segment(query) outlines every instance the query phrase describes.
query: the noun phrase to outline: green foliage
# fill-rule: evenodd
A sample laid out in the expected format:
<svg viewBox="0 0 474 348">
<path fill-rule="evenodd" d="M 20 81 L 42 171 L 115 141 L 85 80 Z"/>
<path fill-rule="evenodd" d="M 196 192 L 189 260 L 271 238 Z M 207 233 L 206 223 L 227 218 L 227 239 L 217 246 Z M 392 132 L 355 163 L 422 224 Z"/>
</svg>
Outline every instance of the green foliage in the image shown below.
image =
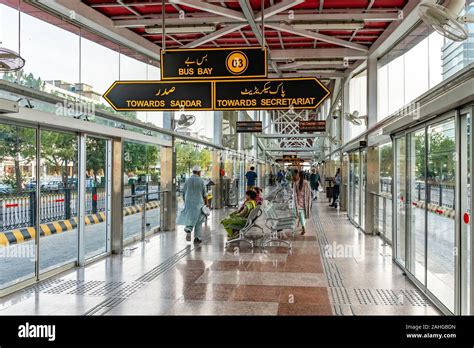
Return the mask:
<svg viewBox="0 0 474 348">
<path fill-rule="evenodd" d="M 24 180 L 20 165 L 20 161 L 29 162 L 34 158 L 36 153 L 36 133 L 35 129 L 15 126 L 5 125 L 0 124 L 0 161 L 3 161 L 8 158 L 13 158 L 15 165 L 15 179 L 12 185 L 15 188 L 21 188 Z"/>
<path fill-rule="evenodd" d="M 159 154 L 158 147 L 153 145 L 149 145 L 131 142 L 126 141 L 124 147 L 124 169 L 125 173 L 144 174 L 148 174 L 153 171 L 158 163 L 159 159 Z"/>
<path fill-rule="evenodd" d="M 199 150 L 193 144 L 177 143 L 175 147 L 176 147 L 176 166 L 177 174 L 179 175 L 183 173 L 191 174 L 193 166 L 197 164 L 202 167 L 202 172 L 205 173 L 210 170 L 210 166 L 212 162 L 211 156 L 211 152 L 207 149 L 203 149 Z"/>
<path fill-rule="evenodd" d="M 2 78 L 10 82 L 16 82 L 24 86 L 32 88 L 38 90 L 44 90 L 44 83 L 40 77 L 36 78 L 31 72 L 27 74 L 27 72 L 26 74 L 23 69 L 20 70 L 16 72 L 6 72 Z"/>
<path fill-rule="evenodd" d="M 393 173 L 393 151 L 392 144 L 388 144 L 390 145 L 382 146 L 380 149 L 380 176 L 383 177 L 392 177 Z"/>
<path fill-rule="evenodd" d="M 77 156 L 78 148 L 77 135 L 51 131 L 41 131 L 41 149 L 42 159 L 44 159 L 49 167 L 52 168 L 61 173 L 63 183 L 67 183 L 68 172 L 67 169 L 69 164 L 72 163 L 77 166 Z"/>
<path fill-rule="evenodd" d="M 105 173 L 106 146 L 106 140 L 97 138 L 88 137 L 86 143 L 86 149 L 87 156 L 86 165 L 86 169 L 90 176 L 94 177 L 95 182 L 98 182 L 97 177 Z M 104 182 L 100 184 L 105 184 Z"/>
</svg>

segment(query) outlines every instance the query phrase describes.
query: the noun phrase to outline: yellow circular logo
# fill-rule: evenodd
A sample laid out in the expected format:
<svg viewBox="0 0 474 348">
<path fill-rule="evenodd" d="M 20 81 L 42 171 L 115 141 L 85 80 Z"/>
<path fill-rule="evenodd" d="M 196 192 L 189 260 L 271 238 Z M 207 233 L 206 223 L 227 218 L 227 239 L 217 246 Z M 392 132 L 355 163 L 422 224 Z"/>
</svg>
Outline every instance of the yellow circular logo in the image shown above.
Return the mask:
<svg viewBox="0 0 474 348">
<path fill-rule="evenodd" d="M 241 73 L 245 72 L 248 67 L 248 59 L 246 55 L 242 52 L 240 51 L 235 51 L 230 53 L 227 57 L 226 62 L 226 66 L 229 72 L 236 75 L 243 74 Z"/>
</svg>

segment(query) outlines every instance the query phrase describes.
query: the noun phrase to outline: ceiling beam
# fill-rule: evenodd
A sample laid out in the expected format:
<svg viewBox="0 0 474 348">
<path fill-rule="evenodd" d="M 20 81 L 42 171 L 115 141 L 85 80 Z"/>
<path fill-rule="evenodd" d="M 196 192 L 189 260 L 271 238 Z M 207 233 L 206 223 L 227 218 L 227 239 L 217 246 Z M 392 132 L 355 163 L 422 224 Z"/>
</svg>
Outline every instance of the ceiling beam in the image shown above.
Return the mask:
<svg viewBox="0 0 474 348">
<path fill-rule="evenodd" d="M 268 138 L 272 139 L 287 138 L 297 138 L 310 139 L 318 137 L 323 137 L 326 135 L 324 134 L 257 134 L 256 137 L 259 138 Z"/>
<path fill-rule="evenodd" d="M 335 38 L 331 36 L 321 34 L 306 30 L 299 29 L 295 29 L 294 27 L 288 25 L 282 24 L 277 25 L 273 24 L 267 24 L 267 26 L 276 30 L 282 31 L 296 35 L 310 38 L 344 47 L 345 47 L 364 52 L 368 52 L 369 49 L 365 46 L 361 45 L 351 42 Z"/>
<path fill-rule="evenodd" d="M 218 38 L 226 35 L 233 32 L 241 29 L 247 25 L 248 24 L 232 24 L 234 25 L 229 25 L 210 34 L 204 36 L 189 43 L 181 47 L 184 48 L 194 48 L 205 44 L 209 42 L 213 41 Z"/>
<path fill-rule="evenodd" d="M 285 60 L 308 59 L 316 60 L 319 59 L 330 59 L 339 58 L 343 59 L 345 58 L 353 60 L 363 59 L 367 59 L 368 55 L 366 52 L 362 52 L 357 50 L 346 48 L 330 48 L 326 49 L 296 49 L 274 50 L 272 52 L 272 60 Z"/>
<path fill-rule="evenodd" d="M 346 13 L 327 13 L 317 14 L 299 13 L 296 10 L 293 18 L 290 22 L 288 15 L 268 15 L 275 11 L 272 6 L 265 11 L 265 20 L 275 24 L 283 22 L 289 23 L 300 22 L 308 22 L 313 23 L 337 21 L 335 22 L 374 21 L 399 21 L 399 16 L 398 12 L 382 13 L 354 13 L 350 12 Z M 173 25 L 195 25 L 202 24 L 219 23 L 223 24 L 228 23 L 235 23 L 243 20 L 238 20 L 232 17 L 226 16 L 223 13 L 213 16 L 206 13 L 197 14 L 188 14 L 184 19 L 180 19 L 176 13 L 176 17 L 171 17 L 175 14 L 167 14 L 166 18 L 166 24 Z M 115 19 L 114 24 L 118 27 L 143 27 L 161 24 L 161 15 L 154 15 L 150 18 L 136 18 L 136 16 L 120 16 L 124 19 Z M 276 5 L 285 8 L 279 12 L 287 10 L 290 3 L 284 2 Z M 255 20 L 261 20 L 257 16 Z M 289 8 L 296 6 L 292 4 Z M 378 30 L 376 28 L 368 30 Z"/>
<path fill-rule="evenodd" d="M 271 6 L 266 9 L 264 9 L 264 18 L 266 19 L 273 16 L 277 15 L 279 13 L 289 9 L 300 4 L 304 2 L 306 0 L 282 0 L 282 1 L 275 5 Z M 255 20 L 257 21 L 261 21 L 262 19 L 262 14 L 263 13 L 259 12 L 255 15 Z M 285 16 L 288 18 L 286 14 Z"/>
<path fill-rule="evenodd" d="M 240 21 L 245 21 L 245 18 L 241 12 L 220 6 L 214 5 L 210 3 L 204 1 L 190 0 L 169 0 L 169 2 L 180 5 L 184 5 L 196 9 L 207 12 L 212 13 L 223 16 Z"/>
<path fill-rule="evenodd" d="M 345 76 L 343 72 L 336 72 L 326 73 L 320 72 L 316 73 L 309 71 L 308 72 L 300 71 L 301 72 L 291 73 L 284 73 L 284 77 L 286 78 L 301 77 L 316 77 L 319 79 L 331 79 L 342 78 Z M 275 78 L 280 77 L 276 74 L 270 73 L 268 75 L 269 78 Z"/>
</svg>

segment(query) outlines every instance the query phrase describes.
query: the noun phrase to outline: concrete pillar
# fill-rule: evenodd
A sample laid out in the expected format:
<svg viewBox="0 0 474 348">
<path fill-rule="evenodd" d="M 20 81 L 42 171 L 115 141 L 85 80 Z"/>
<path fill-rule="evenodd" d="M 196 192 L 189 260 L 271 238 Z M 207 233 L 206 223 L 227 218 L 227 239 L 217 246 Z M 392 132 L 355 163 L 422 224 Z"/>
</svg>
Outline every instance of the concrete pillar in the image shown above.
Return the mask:
<svg viewBox="0 0 474 348">
<path fill-rule="evenodd" d="M 375 200 L 378 198 L 372 194 L 372 192 L 377 193 L 378 191 L 380 178 L 379 155 L 379 148 L 374 146 L 367 149 L 367 183 L 365 197 L 365 201 L 366 205 L 365 210 L 365 234 L 375 234 L 376 232 L 374 221 L 376 212 L 375 213 L 375 208 L 377 205 Z"/>
<path fill-rule="evenodd" d="M 345 81 L 344 83 L 343 92 L 343 99 L 342 103 L 343 105 L 343 109 L 341 115 L 341 124 L 342 134 L 341 138 L 343 139 L 343 144 L 344 144 L 349 141 L 350 137 L 350 126 L 349 122 L 345 120 L 344 115 L 346 113 L 350 113 L 349 96 L 350 94 L 349 81 Z"/>
<path fill-rule="evenodd" d="M 367 61 L 367 112 L 368 120 L 367 124 L 368 128 L 376 123 L 377 123 L 377 82 L 378 78 L 377 75 L 378 71 L 377 66 L 377 58 L 371 56 Z"/>
<path fill-rule="evenodd" d="M 168 191 L 164 194 L 162 194 L 162 201 L 160 204 L 160 211 L 162 218 L 162 222 L 161 231 L 174 231 L 176 226 L 176 211 L 177 207 L 176 194 L 176 160 L 175 137 L 172 137 L 172 143 L 171 147 L 161 147 L 160 156 L 161 162 L 160 166 L 161 170 L 160 181 L 161 191 Z M 172 129 L 172 121 L 174 117 L 174 112 L 164 112 L 163 128 Z"/>
<path fill-rule="evenodd" d="M 112 166 L 111 189 L 111 249 L 113 254 L 121 254 L 123 250 L 123 175 L 123 163 L 122 148 L 123 146 L 122 139 L 118 138 L 112 140 Z"/>
<path fill-rule="evenodd" d="M 341 166 L 341 177 L 340 198 L 340 210 L 343 211 L 347 211 L 348 205 L 348 192 L 349 170 L 349 156 L 347 155 L 344 156 L 341 154 L 342 161 Z"/>
</svg>

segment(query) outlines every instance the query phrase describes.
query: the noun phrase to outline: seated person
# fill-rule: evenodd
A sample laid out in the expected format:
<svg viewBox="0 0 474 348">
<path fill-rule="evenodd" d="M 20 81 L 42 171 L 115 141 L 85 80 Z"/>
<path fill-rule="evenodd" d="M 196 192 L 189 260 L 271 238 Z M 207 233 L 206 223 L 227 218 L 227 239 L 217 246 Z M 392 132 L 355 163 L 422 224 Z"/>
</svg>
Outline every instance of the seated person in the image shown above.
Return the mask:
<svg viewBox="0 0 474 348">
<path fill-rule="evenodd" d="M 263 193 L 262 189 L 258 187 L 254 187 L 254 189 L 257 195 L 255 200 L 257 205 L 262 205 L 263 203 L 264 197 L 263 199 L 262 193 Z"/>
<path fill-rule="evenodd" d="M 255 200 L 257 196 L 256 192 L 252 190 L 248 190 L 246 193 L 246 199 L 244 203 L 242 208 L 235 212 L 231 213 L 229 217 L 221 221 L 229 237 L 234 237 L 234 229 L 237 230 L 244 227 L 247 221 L 247 218 L 252 210 L 256 208 L 256 202 Z"/>
</svg>

